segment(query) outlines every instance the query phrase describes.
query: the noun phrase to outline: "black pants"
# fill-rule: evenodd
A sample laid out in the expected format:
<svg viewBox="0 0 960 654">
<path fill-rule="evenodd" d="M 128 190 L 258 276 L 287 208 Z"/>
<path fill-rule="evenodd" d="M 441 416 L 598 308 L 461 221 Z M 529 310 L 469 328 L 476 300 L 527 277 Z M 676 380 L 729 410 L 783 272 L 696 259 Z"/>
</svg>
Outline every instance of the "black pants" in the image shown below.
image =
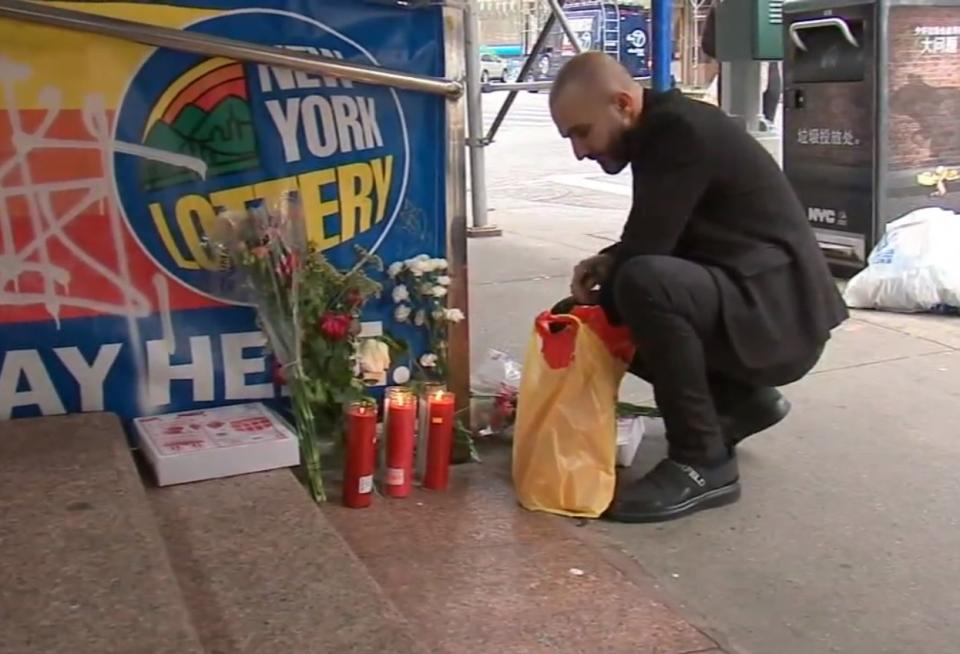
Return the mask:
<svg viewBox="0 0 960 654">
<path fill-rule="evenodd" d="M 638 347 L 638 355 L 631 372 L 649 381 L 654 387 L 655 399 L 664 419 L 672 458 L 687 463 L 708 464 L 724 460 L 730 456 L 721 431 L 718 413 L 724 413 L 760 387 L 783 385 L 797 380 L 809 371 L 819 358 L 821 350 L 801 356 L 794 362 L 762 370 L 750 370 L 740 364 L 722 324 L 720 291 L 710 271 L 701 265 L 674 257 L 644 256 L 631 259 L 621 266 L 614 281 L 614 300 L 619 314 L 631 330 Z"/>
</svg>

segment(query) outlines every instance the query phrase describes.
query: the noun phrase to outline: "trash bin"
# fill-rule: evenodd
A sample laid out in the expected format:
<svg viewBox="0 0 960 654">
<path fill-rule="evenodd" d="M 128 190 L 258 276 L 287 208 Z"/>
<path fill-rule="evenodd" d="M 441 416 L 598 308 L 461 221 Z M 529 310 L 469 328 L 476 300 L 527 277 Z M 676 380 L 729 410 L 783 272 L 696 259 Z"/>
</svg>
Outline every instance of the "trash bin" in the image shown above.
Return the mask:
<svg viewBox="0 0 960 654">
<path fill-rule="evenodd" d="M 803 203 L 825 253 L 837 273 L 847 277 L 865 266 L 867 256 L 888 222 L 917 208 L 931 206 L 960 210 L 960 0 L 943 0 L 921 5 L 910 0 L 896 1 L 841 2 L 818 0 L 795 0 L 784 4 L 785 70 L 783 167 Z"/>
</svg>

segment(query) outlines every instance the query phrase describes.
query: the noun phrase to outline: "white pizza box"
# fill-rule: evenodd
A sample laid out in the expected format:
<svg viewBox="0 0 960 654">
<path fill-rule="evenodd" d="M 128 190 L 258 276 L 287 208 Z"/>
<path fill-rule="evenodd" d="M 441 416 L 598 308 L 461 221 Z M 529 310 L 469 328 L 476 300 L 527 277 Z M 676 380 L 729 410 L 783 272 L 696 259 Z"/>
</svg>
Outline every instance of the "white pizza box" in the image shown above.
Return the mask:
<svg viewBox="0 0 960 654">
<path fill-rule="evenodd" d="M 137 418 L 133 422 L 139 438 L 140 447 L 153 469 L 159 486 L 180 484 L 299 465 L 299 448 L 296 434 L 284 420 L 261 402 Z"/>
<path fill-rule="evenodd" d="M 644 435 L 644 422 L 642 416 L 634 417 L 621 417 L 617 419 L 617 442 L 616 465 L 620 467 L 630 467 L 635 459 L 636 454 Z"/>
<path fill-rule="evenodd" d="M 632 466 L 639 448 L 644 436 L 664 436 L 665 430 L 662 419 L 648 417 L 635 416 L 617 418 L 617 443 L 616 466 L 625 468 Z"/>
</svg>

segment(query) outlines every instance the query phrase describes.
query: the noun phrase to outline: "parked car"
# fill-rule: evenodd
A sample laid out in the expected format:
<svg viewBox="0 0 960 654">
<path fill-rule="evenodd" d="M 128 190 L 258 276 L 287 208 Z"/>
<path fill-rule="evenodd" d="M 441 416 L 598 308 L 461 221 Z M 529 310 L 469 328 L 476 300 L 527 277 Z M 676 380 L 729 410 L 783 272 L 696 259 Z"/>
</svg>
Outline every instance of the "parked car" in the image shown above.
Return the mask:
<svg viewBox="0 0 960 654">
<path fill-rule="evenodd" d="M 514 82 L 518 81 L 519 73 L 524 60 L 523 56 L 518 58 L 514 57 L 506 61 L 507 66 L 504 75 L 504 82 Z"/>
<path fill-rule="evenodd" d="M 494 80 L 502 82 L 506 81 L 507 62 L 498 56 L 493 54 L 481 54 L 481 82 L 485 83 Z"/>
</svg>

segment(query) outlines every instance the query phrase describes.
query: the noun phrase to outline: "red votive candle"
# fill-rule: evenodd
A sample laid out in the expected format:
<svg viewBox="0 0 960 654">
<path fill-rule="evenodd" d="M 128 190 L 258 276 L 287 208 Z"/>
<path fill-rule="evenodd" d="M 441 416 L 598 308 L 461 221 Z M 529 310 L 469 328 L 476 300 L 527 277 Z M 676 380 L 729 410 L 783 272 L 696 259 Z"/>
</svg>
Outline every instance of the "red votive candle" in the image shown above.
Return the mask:
<svg viewBox="0 0 960 654">
<path fill-rule="evenodd" d="M 344 466 L 342 499 L 344 506 L 351 508 L 365 508 L 370 506 L 373 493 L 373 482 L 375 469 L 377 409 L 376 404 L 370 401 L 359 401 L 351 404 L 347 409 L 346 448 Z"/>
<path fill-rule="evenodd" d="M 453 438 L 455 398 L 453 393 L 445 391 L 437 391 L 428 397 L 428 427 L 429 431 L 427 447 L 427 460 L 425 473 L 423 479 L 423 487 L 432 490 L 446 490 L 449 480 L 449 472 Z"/>
<path fill-rule="evenodd" d="M 428 398 L 436 392 L 446 390 L 446 385 L 440 382 L 424 382 L 419 389 L 417 439 L 415 458 L 415 474 L 422 481 L 426 470 L 427 452 L 427 444 L 429 431 Z"/>
<path fill-rule="evenodd" d="M 416 412 L 416 398 L 408 387 L 393 387 L 388 389 L 385 402 L 386 420 L 386 456 L 385 491 L 388 496 L 396 498 L 403 498 L 408 496 L 412 488 L 415 436 Z"/>
</svg>

